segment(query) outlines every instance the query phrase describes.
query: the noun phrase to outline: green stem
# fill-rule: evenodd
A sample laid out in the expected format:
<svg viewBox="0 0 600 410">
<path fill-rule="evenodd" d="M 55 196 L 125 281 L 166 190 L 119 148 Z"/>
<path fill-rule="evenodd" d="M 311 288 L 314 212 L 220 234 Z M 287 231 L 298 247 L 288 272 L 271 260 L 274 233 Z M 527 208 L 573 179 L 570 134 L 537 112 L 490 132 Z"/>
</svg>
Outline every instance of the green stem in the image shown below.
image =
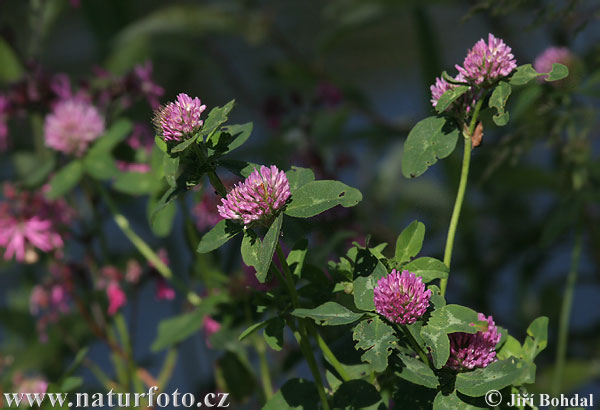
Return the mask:
<svg viewBox="0 0 600 410">
<path fill-rule="evenodd" d="M 569 330 L 569 324 L 571 313 L 574 292 L 582 250 L 582 246 L 583 238 L 582 229 L 578 226 L 575 236 L 575 241 L 571 257 L 571 265 L 564 292 L 559 322 L 559 326 L 558 341 L 556 355 L 556 364 L 553 379 L 552 390 L 553 396 L 558 396 L 561 392 L 561 387 L 565 364 Z"/>
<path fill-rule="evenodd" d="M 306 321 L 302 318 L 298 318 L 298 329 L 296 330 L 290 325 L 298 341 L 302 352 L 308 364 L 315 381 L 319 396 L 324 410 L 328 410 L 329 406 L 326 395 L 322 378 L 309 341 L 306 325 Z M 292 275 L 279 241 L 276 246 L 276 253 L 281 265 L 283 269 L 283 273 L 282 277 L 290 293 L 292 300 L 293 307 L 296 308 L 299 306 L 299 300 Z"/>
<path fill-rule="evenodd" d="M 196 293 L 188 289 L 178 278 L 174 276 L 171 270 L 139 235 L 132 229 L 128 220 L 118 209 L 106 189 L 99 183 L 97 186 L 99 192 L 112 214 L 115 222 L 121 230 L 138 250 L 155 268 L 163 277 L 171 282 L 181 291 L 186 294 L 189 302 L 196 306 L 200 304 L 202 300 Z"/>
<path fill-rule="evenodd" d="M 329 410 L 329 406 L 323 385 L 323 381 L 320 373 L 309 342 L 306 334 L 305 323 L 303 319 L 298 319 L 298 329 L 295 328 L 292 321 L 288 321 L 288 325 L 292 330 L 294 335 L 300 346 L 302 352 L 307 362 L 315 381 L 315 382 L 322 406 L 324 410 Z"/>
<path fill-rule="evenodd" d="M 268 402 L 273 395 L 272 384 L 267 358 L 265 346 L 263 339 L 260 337 L 255 335 L 253 344 L 257 353 L 259 358 L 261 378 L 264 396 L 265 396 L 265 402 Z"/>
<path fill-rule="evenodd" d="M 333 367 L 338 373 L 344 382 L 349 381 L 352 379 L 343 366 L 338 360 L 325 341 L 311 322 L 308 322 L 308 329 L 317 342 L 317 343 L 324 355 L 327 360 Z"/>
<path fill-rule="evenodd" d="M 166 388 L 175 368 L 177 362 L 178 352 L 177 348 L 171 348 L 167 353 L 161 370 L 158 376 L 158 386 L 162 391 Z"/>
<path fill-rule="evenodd" d="M 413 349 L 419 356 L 424 363 L 433 370 L 433 367 L 426 354 L 406 326 L 407 325 L 394 325 L 394 327 L 406 336 Z"/>
<path fill-rule="evenodd" d="M 468 129 L 466 133 L 463 130 L 464 150 L 461 174 L 458 191 L 454 206 L 447 237 L 444 255 L 444 264 L 450 269 L 453 247 L 457 228 L 466 190 L 468 178 L 470 162 L 472 147 L 472 143 L 471 139 L 473 135 L 481 107 L 486 96 L 482 96 L 477 103 Z M 441 280 L 440 286 L 442 296 L 445 295 L 448 281 L 448 277 Z"/>
<path fill-rule="evenodd" d="M 210 165 L 210 169 L 207 173 L 210 182 L 213 187 L 221 197 L 226 197 L 227 191 L 224 185 L 218 176 L 213 168 L 212 164 L 208 164 Z M 192 144 L 194 150 L 202 163 L 204 164 L 208 160 L 207 157 L 206 148 L 204 145 L 200 145 L 196 143 Z"/>
</svg>

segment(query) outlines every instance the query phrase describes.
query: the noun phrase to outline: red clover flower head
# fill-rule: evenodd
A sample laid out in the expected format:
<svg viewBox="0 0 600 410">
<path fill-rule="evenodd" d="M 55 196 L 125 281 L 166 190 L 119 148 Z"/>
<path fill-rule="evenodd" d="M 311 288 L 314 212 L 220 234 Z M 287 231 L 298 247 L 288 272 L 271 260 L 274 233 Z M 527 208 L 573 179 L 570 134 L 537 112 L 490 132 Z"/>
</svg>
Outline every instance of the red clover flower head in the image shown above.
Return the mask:
<svg viewBox="0 0 600 410">
<path fill-rule="evenodd" d="M 463 370 L 471 370 L 475 368 L 482 368 L 486 367 L 497 360 L 495 348 L 501 337 L 491 315 L 487 318 L 484 314 L 478 313 L 478 319 L 482 321 L 487 321 L 488 325 L 487 330 L 483 332 L 479 331 L 473 334 L 460 332 L 450 334 L 450 356 L 445 366 L 458 371 Z"/>
<path fill-rule="evenodd" d="M 226 197 L 221 200 L 221 205 L 217 206 L 219 214 L 225 219 L 242 220 L 245 226 L 256 220 L 267 219 L 275 215 L 277 211 L 285 205 L 291 194 L 288 180 L 284 172 L 279 170 L 276 166 L 267 167 L 261 166 L 260 170 L 254 170 L 246 180 L 240 183 L 233 188 Z"/>
<path fill-rule="evenodd" d="M 105 127 L 104 120 L 97 109 L 92 105 L 80 99 L 70 99 L 57 103 L 50 115 L 46 116 L 44 129 L 45 135 L 45 142 L 47 146 L 55 150 L 74 155 L 81 156 L 85 151 L 91 142 L 98 138 L 104 131 Z"/>
<path fill-rule="evenodd" d="M 402 324 L 413 324 L 424 314 L 429 306 L 432 293 L 431 290 L 425 290 L 425 286 L 421 278 L 406 270 L 399 272 L 393 269 L 390 274 L 380 279 L 377 283 L 374 290 L 374 300 L 376 311 L 391 322 Z"/>
<path fill-rule="evenodd" d="M 511 52 L 511 48 L 505 44 L 502 40 L 489 33 L 487 43 L 481 38 L 468 53 L 463 63 L 463 66 L 456 65 L 458 72 L 464 77 L 466 81 L 477 85 L 484 84 L 491 84 L 503 77 L 507 76 L 517 67 L 515 58 Z"/>
<path fill-rule="evenodd" d="M 169 103 L 156 112 L 154 120 L 155 125 L 161 133 L 165 141 L 180 141 L 191 136 L 201 128 L 204 122 L 200 117 L 203 112 L 206 108 L 206 105 L 202 105 L 200 99 L 196 97 L 192 98 L 188 95 L 184 93 L 180 93 L 175 101 Z"/>
</svg>

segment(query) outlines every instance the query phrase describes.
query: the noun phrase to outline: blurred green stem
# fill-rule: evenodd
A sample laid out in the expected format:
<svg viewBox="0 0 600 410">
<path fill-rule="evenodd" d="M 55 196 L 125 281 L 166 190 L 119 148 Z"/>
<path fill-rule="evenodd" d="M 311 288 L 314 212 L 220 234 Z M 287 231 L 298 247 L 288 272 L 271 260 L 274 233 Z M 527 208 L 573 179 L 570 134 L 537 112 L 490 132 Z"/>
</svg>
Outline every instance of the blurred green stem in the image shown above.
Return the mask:
<svg viewBox="0 0 600 410">
<path fill-rule="evenodd" d="M 472 147 L 472 137 L 476 127 L 477 121 L 485 96 L 484 94 L 477 102 L 469 127 L 466 133 L 463 130 L 464 150 L 462 168 L 458 191 L 454 206 L 447 237 L 444 255 L 444 263 L 450 270 L 454 241 L 467 185 Z M 448 279 L 441 279 L 441 296 L 445 295 Z"/>
<path fill-rule="evenodd" d="M 574 292 L 582 250 L 583 235 L 581 227 L 578 227 L 575 234 L 575 241 L 571 257 L 571 265 L 564 292 L 559 322 L 559 329 L 555 368 L 553 376 L 552 391 L 553 397 L 557 397 L 561 393 L 562 381 L 566 359 L 566 354 L 568 342 L 569 326 Z"/>
<path fill-rule="evenodd" d="M 273 395 L 272 384 L 267 358 L 266 351 L 266 347 L 263 339 L 259 336 L 255 334 L 253 338 L 253 343 L 259 357 L 261 378 L 264 396 L 265 396 L 265 402 L 268 402 Z"/>
<path fill-rule="evenodd" d="M 107 191 L 101 183 L 96 184 L 96 185 L 101 196 L 111 212 L 115 222 L 130 241 L 138 250 L 155 268 L 163 277 L 172 283 L 182 292 L 186 295 L 189 302 L 197 307 L 203 300 L 193 291 L 188 289 L 186 285 L 181 282 L 178 278 L 174 276 L 171 270 L 139 235 L 132 229 L 128 220 L 123 214 L 121 214 Z"/>
<path fill-rule="evenodd" d="M 298 327 L 297 331 L 292 328 L 299 343 L 304 356 L 308 364 L 315 381 L 323 409 L 329 410 L 329 406 L 326 395 L 322 378 L 309 341 L 306 323 L 304 319 L 298 317 Z M 276 253 L 281 265 L 283 269 L 283 279 L 290 293 L 292 300 L 293 307 L 296 308 L 299 306 L 299 298 L 294 283 L 293 277 L 282 249 L 279 241 L 276 246 Z"/>
</svg>

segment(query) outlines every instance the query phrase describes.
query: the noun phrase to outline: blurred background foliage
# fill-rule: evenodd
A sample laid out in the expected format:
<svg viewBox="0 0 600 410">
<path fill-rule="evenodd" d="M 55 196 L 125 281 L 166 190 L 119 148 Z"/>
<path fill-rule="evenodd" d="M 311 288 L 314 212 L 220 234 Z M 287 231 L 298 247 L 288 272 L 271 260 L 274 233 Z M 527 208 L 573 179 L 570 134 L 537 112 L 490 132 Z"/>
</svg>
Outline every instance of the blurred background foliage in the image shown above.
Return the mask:
<svg viewBox="0 0 600 410">
<path fill-rule="evenodd" d="M 600 4 L 593 0 L 546 1 L 492 0 L 399 1 L 389 0 L 217 0 L 213 1 L 101 0 L 0 0 L 0 81 L 6 86 L 15 80 L 21 67 L 69 74 L 73 83 L 87 80 L 98 67 L 119 75 L 148 60 L 154 64 L 154 80 L 166 90 L 161 102 L 171 101 L 179 91 L 199 96 L 209 108 L 236 98 L 233 122 L 254 121 L 253 139 L 234 156 L 259 163 L 274 163 L 285 170 L 292 165 L 311 167 L 319 178 L 333 177 L 361 189 L 364 202 L 345 214 L 312 222 L 324 252 L 312 258 L 321 263 L 347 248 L 350 241 L 372 235 L 374 243 L 394 243 L 397 234 L 415 217 L 427 225 L 425 254 L 440 258 L 459 176 L 460 153 L 455 153 L 417 180 L 403 179 L 400 170 L 402 145 L 412 124 L 431 113 L 429 86 L 443 69 L 453 73 L 453 67 L 475 41 L 491 32 L 511 46 L 519 65 L 529 63 L 548 46 L 567 46 L 579 59 L 568 83 L 556 87 L 540 83 L 516 90 L 509 104 L 512 119 L 506 128 L 491 127 L 491 113 L 484 113 L 484 141 L 474 152 L 470 184 L 455 246 L 454 266 L 447 299 L 490 315 L 520 340 L 532 319 L 542 314 L 550 317 L 549 347 L 539 359 L 537 384 L 530 390 L 547 393 L 553 368 L 557 322 L 576 225 L 584 230 L 584 246 L 572 317 L 567 368 L 564 378 L 565 390 L 600 394 L 600 311 L 595 303 L 600 296 L 600 114 Z M 17 361 L 19 368 L 41 371 L 50 379 L 62 377 L 73 356 L 60 339 L 51 337 L 47 344 L 36 344 L 35 325 L 27 310 L 28 293 L 37 277 L 33 267 L 2 264 L 0 318 L 4 366 Z M 200 335 L 185 342 L 168 391 L 213 391 L 215 378 L 239 377 L 241 389 L 235 396 L 252 408 L 254 386 L 238 370 L 254 367 L 254 357 L 246 364 L 232 352 L 224 354 L 206 348 Z M 135 325 L 134 356 L 150 370 L 159 369 L 164 357 L 149 351 L 159 320 L 181 311 L 182 298 L 165 305 L 140 304 Z M 175 272 L 185 272 L 193 262 L 179 228 L 165 238 L 153 238 L 145 216 L 144 198 L 127 202 L 127 214 L 155 247 L 167 247 Z M 3 180 L 14 178 L 17 170 L 9 159 L 13 152 L 28 149 L 32 143 L 27 122 L 14 119 L 11 151 L 2 154 L 0 170 Z M 114 227 L 106 227 L 115 256 L 131 248 Z M 150 124 L 152 109 L 142 104 L 131 107 L 130 117 Z M 283 352 L 282 373 L 293 374 L 298 352 Z M 74 320 L 68 328 L 74 339 L 93 340 Z M 92 355 L 103 365 L 110 353 L 92 342 Z M 226 276 L 241 268 L 224 256 L 220 266 Z M 151 293 L 140 291 L 140 300 L 151 300 Z M 0 365 L 3 381 L 10 378 Z"/>
</svg>

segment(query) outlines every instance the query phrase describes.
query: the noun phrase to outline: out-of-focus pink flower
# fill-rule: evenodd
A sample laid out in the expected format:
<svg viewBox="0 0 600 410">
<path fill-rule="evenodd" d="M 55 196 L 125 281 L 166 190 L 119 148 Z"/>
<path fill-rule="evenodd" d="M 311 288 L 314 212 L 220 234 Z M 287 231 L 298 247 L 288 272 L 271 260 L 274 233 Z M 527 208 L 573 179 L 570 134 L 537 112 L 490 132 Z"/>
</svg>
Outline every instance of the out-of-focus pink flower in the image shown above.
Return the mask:
<svg viewBox="0 0 600 410">
<path fill-rule="evenodd" d="M 567 66 L 572 73 L 576 60 L 575 56 L 567 47 L 550 47 L 545 50 L 535 59 L 534 66 L 535 70 L 540 73 L 547 73 L 551 71 L 553 63 L 559 63 Z M 551 84 L 556 85 L 564 84 L 570 79 L 566 79 L 551 83 Z M 548 75 L 544 75 L 537 78 L 538 82 L 543 82 Z M 570 78 L 574 78 L 571 74 Z"/>
<path fill-rule="evenodd" d="M 81 3 L 81 0 L 70 0 L 70 2 L 71 6 L 76 8 L 80 7 Z"/>
<path fill-rule="evenodd" d="M 70 312 L 71 308 L 70 304 L 74 287 L 71 270 L 68 266 L 61 264 L 51 264 L 50 269 L 51 275 L 41 284 L 34 286 L 30 296 L 30 310 L 31 314 L 38 317 L 37 324 L 38 332 L 42 341 L 47 340 L 46 330 L 49 324 L 57 322 L 60 316 Z"/>
<path fill-rule="evenodd" d="M 204 122 L 200 117 L 206 108 L 197 97 L 193 98 L 184 93 L 180 93 L 175 101 L 169 103 L 156 112 L 154 122 L 165 141 L 180 141 L 190 137 L 198 131 L 202 126 Z"/>
<path fill-rule="evenodd" d="M 67 74 L 60 73 L 53 76 L 50 82 L 50 88 L 57 97 L 59 101 L 63 101 L 68 100 L 73 98 L 72 90 L 70 80 Z"/>
<path fill-rule="evenodd" d="M 328 107 L 333 107 L 337 105 L 342 101 L 343 95 L 340 89 L 334 85 L 328 82 L 321 82 L 318 86 L 316 92 L 317 98 L 317 102 L 321 103 Z"/>
<path fill-rule="evenodd" d="M 393 269 L 390 274 L 380 279 L 377 283 L 374 290 L 374 301 L 377 312 L 393 323 L 408 324 L 413 324 L 425 313 L 430 304 L 431 290 L 426 290 L 421 278 L 410 272 L 405 270 L 400 273 Z"/>
<path fill-rule="evenodd" d="M 106 290 L 109 303 L 108 312 L 109 315 L 113 315 L 117 313 L 120 308 L 125 305 L 127 300 L 125 294 L 120 285 L 118 281 L 113 281 L 108 284 L 108 286 Z"/>
<path fill-rule="evenodd" d="M 132 259 L 127 262 L 125 277 L 125 280 L 130 283 L 134 284 L 138 283 L 142 274 L 142 267 L 138 261 L 134 259 Z"/>
<path fill-rule="evenodd" d="M 8 112 L 10 103 L 8 97 L 4 96 L 5 95 L 0 95 L 0 152 L 5 152 L 8 148 L 8 123 L 7 125 L 8 117 Z"/>
<path fill-rule="evenodd" d="M 163 277 L 159 277 L 156 282 L 156 300 L 173 300 L 175 297 L 175 293 L 174 289 L 169 286 L 166 281 Z"/>
<path fill-rule="evenodd" d="M 217 209 L 217 207 L 220 202 L 220 198 L 210 190 L 208 190 L 203 193 L 202 200 L 194 206 L 192 212 L 195 217 L 197 227 L 199 231 L 205 231 L 210 229 L 219 222 L 222 218 Z"/>
<path fill-rule="evenodd" d="M 64 244 L 60 232 L 63 226 L 68 223 L 73 213 L 64 200 L 47 201 L 41 192 L 33 193 L 19 192 L 11 185 L 5 183 L 4 190 L 5 199 L 0 202 L 0 247 L 5 248 L 4 257 L 7 260 L 14 258 L 20 262 L 35 262 L 37 258 L 36 249 L 46 252 L 61 249 Z"/>
<path fill-rule="evenodd" d="M 144 123 L 136 123 L 131 134 L 127 140 L 127 144 L 134 150 L 145 150 L 146 154 L 150 154 L 154 146 L 154 137 L 151 128 Z"/>
<path fill-rule="evenodd" d="M 70 99 L 59 103 L 55 106 L 53 112 L 46 117 L 44 129 L 46 145 L 58 151 L 79 156 L 83 154 L 89 145 L 103 133 L 105 128 L 104 121 L 99 112 L 95 107 L 81 100 L 75 99 Z"/>
<path fill-rule="evenodd" d="M 151 61 L 148 61 L 143 64 L 140 64 L 134 67 L 134 74 L 140 82 L 140 89 L 142 93 L 146 98 L 149 104 L 153 109 L 157 109 L 160 105 L 159 99 L 164 93 L 164 89 L 153 81 L 152 77 L 153 71 L 153 66 Z"/>
<path fill-rule="evenodd" d="M 36 394 L 34 393 L 42 394 L 47 392 L 48 386 L 48 382 L 44 378 L 40 377 L 31 377 L 25 378 L 21 373 L 17 373 L 13 378 L 13 383 L 15 391 L 19 394 L 22 400 L 26 400 L 25 394 L 27 393 Z"/>
<path fill-rule="evenodd" d="M 502 39 L 497 38 L 490 32 L 487 43 L 481 38 L 468 53 L 464 61 L 462 66 L 458 65 L 455 66 L 458 71 L 464 78 L 469 83 L 478 85 L 483 84 L 492 84 L 501 78 L 509 75 L 517 66 L 515 58 L 511 52 L 511 48 L 504 43 Z"/>
<path fill-rule="evenodd" d="M 261 166 L 260 170 L 254 170 L 246 180 L 236 186 L 221 200 L 222 204 L 217 207 L 219 213 L 224 219 L 242 220 L 245 225 L 251 224 L 251 222 L 272 217 L 278 210 L 284 206 L 291 195 L 288 179 L 284 172 L 273 165 L 269 168 Z"/>
<path fill-rule="evenodd" d="M 210 341 L 210 338 L 221 329 L 221 324 L 209 316 L 205 316 L 203 320 L 203 326 L 205 333 L 205 338 L 207 347 L 212 348 Z"/>
<path fill-rule="evenodd" d="M 478 317 L 479 321 L 488 321 L 488 326 L 485 332 L 479 331 L 474 334 L 460 332 L 449 334 L 450 344 L 450 356 L 445 366 L 458 371 L 463 370 L 471 370 L 475 368 L 482 368 L 486 367 L 497 360 L 495 348 L 501 337 L 491 315 L 488 317 L 479 312 Z"/>
<path fill-rule="evenodd" d="M 116 160 L 116 165 L 119 170 L 123 172 L 131 172 L 144 173 L 142 174 L 149 173 L 151 170 L 150 165 L 145 163 L 139 163 L 129 162 L 120 160 Z"/>
</svg>

